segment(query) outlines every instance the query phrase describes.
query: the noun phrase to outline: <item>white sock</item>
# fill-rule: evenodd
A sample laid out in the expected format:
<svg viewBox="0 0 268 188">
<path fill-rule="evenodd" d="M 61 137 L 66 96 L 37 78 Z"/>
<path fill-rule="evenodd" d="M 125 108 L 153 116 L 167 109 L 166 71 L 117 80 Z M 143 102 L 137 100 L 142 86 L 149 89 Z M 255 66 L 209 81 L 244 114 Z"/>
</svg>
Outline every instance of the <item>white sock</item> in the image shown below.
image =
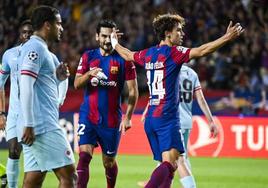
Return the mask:
<svg viewBox="0 0 268 188">
<path fill-rule="evenodd" d="M 12 159 L 8 158 L 7 165 L 6 174 L 7 172 L 7 179 L 9 188 L 17 188 L 18 186 L 19 169 L 19 159 Z"/>
<path fill-rule="evenodd" d="M 184 188 L 196 188 L 196 186 L 194 178 L 191 176 L 187 176 L 185 177 L 180 179 L 181 183 L 182 184 Z"/>
</svg>

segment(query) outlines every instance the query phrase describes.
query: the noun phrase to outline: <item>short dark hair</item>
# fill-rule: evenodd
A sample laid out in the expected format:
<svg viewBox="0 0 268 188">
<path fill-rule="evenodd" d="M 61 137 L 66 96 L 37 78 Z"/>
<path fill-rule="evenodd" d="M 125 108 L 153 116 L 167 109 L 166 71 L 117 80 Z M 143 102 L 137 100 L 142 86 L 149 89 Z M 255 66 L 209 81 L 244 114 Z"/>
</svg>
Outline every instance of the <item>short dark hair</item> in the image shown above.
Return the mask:
<svg viewBox="0 0 268 188">
<path fill-rule="evenodd" d="M 55 21 L 56 21 L 56 15 L 60 13 L 59 12 L 56 8 L 50 6 L 42 5 L 34 9 L 34 10 L 31 17 L 31 21 L 33 28 L 35 31 L 41 29 L 44 23 L 47 21 L 51 23 Z"/>
<path fill-rule="evenodd" d="M 21 22 L 19 28 L 21 28 L 26 25 L 32 25 L 31 22 L 31 20 L 30 19 L 26 19 L 28 20 L 23 20 L 25 21 Z"/>
<path fill-rule="evenodd" d="M 173 14 L 167 13 L 169 14 L 158 15 L 153 21 L 153 25 L 154 31 L 157 36 L 158 40 L 164 40 L 165 38 L 165 31 L 172 31 L 172 30 L 176 25 L 180 23 L 183 27 L 185 23 L 184 18 L 177 14 Z"/>
<path fill-rule="evenodd" d="M 100 31 L 101 26 L 102 27 L 109 28 L 116 28 L 116 25 L 114 21 L 110 20 L 101 20 L 98 24 L 96 30 L 96 31 L 99 35 Z"/>
</svg>

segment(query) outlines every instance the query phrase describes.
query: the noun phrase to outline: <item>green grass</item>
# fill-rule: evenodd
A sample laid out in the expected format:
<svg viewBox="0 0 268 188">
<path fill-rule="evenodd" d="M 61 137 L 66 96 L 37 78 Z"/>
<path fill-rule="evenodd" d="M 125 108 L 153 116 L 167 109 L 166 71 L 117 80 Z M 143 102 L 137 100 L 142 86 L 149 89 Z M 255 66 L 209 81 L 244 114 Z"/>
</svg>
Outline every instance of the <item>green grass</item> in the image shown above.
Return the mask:
<svg viewBox="0 0 268 188">
<path fill-rule="evenodd" d="M 268 160 L 262 159 L 248 159 L 226 158 L 191 158 L 191 162 L 198 188 L 268 188 Z M 118 159 L 119 173 L 117 181 L 117 188 L 137 188 L 137 182 L 139 181 L 148 179 L 156 164 L 153 160 L 151 156 L 118 155 Z M 95 154 L 90 167 L 91 175 L 90 182 L 88 187 L 93 188 L 106 188 L 106 182 L 100 154 Z M 44 188 L 53 188 L 57 187 L 57 180 L 53 173 L 48 173 L 45 181 L 43 185 Z M 6 164 L 7 151 L 3 150 L 0 150 L 0 161 L 2 164 Z M 176 174 L 172 187 L 175 188 L 181 187 L 179 183 L 178 175 Z M 22 182 L 23 174 L 22 172 L 20 175 L 20 188 Z"/>
</svg>

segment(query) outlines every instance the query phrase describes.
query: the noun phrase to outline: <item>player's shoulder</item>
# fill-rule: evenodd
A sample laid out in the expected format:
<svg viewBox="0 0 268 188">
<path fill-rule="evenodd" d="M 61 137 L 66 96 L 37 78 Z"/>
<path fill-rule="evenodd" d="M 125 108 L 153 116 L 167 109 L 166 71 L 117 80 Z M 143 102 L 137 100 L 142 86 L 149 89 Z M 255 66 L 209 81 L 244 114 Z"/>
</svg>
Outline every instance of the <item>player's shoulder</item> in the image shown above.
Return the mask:
<svg viewBox="0 0 268 188">
<path fill-rule="evenodd" d="M 20 46 L 17 46 L 10 48 L 5 51 L 3 55 L 3 57 L 6 56 L 11 56 L 9 55 L 14 56 L 14 54 L 19 52 L 19 50 Z"/>
<path fill-rule="evenodd" d="M 197 76 L 197 74 L 191 67 L 184 65 L 182 65 L 181 70 L 181 72 L 183 72 L 193 76 Z"/>
<path fill-rule="evenodd" d="M 90 59 L 98 57 L 98 55 L 99 53 L 97 48 L 93 49 L 89 49 L 84 51 L 82 55 L 82 57 L 87 57 L 85 58 Z"/>
</svg>

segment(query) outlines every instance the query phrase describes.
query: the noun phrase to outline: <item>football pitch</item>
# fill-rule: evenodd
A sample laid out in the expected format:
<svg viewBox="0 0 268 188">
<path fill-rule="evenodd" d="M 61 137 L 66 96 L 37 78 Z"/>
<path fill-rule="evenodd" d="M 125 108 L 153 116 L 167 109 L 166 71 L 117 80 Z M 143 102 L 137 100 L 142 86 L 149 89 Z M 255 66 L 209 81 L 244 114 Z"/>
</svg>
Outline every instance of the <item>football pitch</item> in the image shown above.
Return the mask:
<svg viewBox="0 0 268 188">
<path fill-rule="evenodd" d="M 192 166 L 198 188 L 268 188 L 268 159 L 250 159 L 228 158 L 191 158 Z M 117 159 L 119 168 L 119 173 L 116 188 L 138 188 L 137 183 L 139 181 L 148 179 L 156 164 L 153 160 L 151 156 L 123 155 L 119 155 Z M 100 154 L 96 154 L 93 158 L 90 169 L 91 174 L 90 179 L 89 188 L 106 188 L 106 182 Z M 48 173 L 45 181 L 43 185 L 44 188 L 57 188 L 57 180 L 53 173 Z M 8 154 L 6 150 L 0 150 L 0 162 L 4 165 L 6 162 L 7 154 Z M 177 188 L 181 187 L 179 183 L 177 172 L 176 174 L 171 188 Z M 19 183 L 21 188 L 23 173 L 21 173 Z"/>
</svg>

